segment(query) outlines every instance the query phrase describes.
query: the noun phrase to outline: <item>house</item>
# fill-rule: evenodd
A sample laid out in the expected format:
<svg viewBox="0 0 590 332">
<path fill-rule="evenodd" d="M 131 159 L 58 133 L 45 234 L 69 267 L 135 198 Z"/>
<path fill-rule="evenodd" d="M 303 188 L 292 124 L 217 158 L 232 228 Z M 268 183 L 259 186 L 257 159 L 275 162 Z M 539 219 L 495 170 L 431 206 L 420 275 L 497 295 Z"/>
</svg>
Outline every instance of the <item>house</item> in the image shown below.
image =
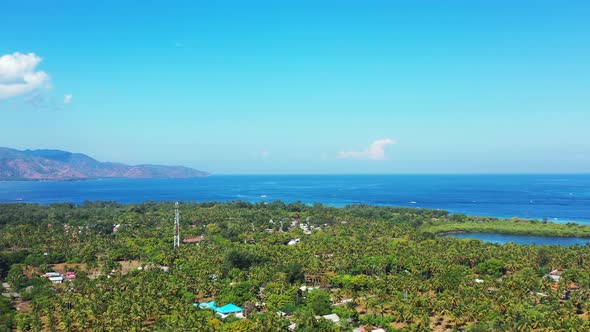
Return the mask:
<svg viewBox="0 0 590 332">
<path fill-rule="evenodd" d="M 294 245 L 300 242 L 300 240 L 298 237 L 297 239 L 293 239 L 288 242 L 287 245 L 289 246 Z"/>
<path fill-rule="evenodd" d="M 555 282 L 559 282 L 561 280 L 561 276 L 554 274 L 547 274 L 543 276 L 545 277 L 543 278 L 548 278 Z"/>
<path fill-rule="evenodd" d="M 212 309 L 216 308 L 215 302 L 213 301 L 209 301 L 211 302 L 203 302 L 199 304 L 198 303 L 198 307 L 202 309 Z M 196 307 L 197 305 L 195 302 L 194 304 L 192 305 Z"/>
<path fill-rule="evenodd" d="M 64 279 L 63 278 L 62 276 L 57 276 L 53 277 L 49 277 L 48 279 L 53 283 L 62 283 Z"/>
<path fill-rule="evenodd" d="M 214 311 L 223 319 L 231 315 L 233 315 L 238 318 L 244 318 L 243 312 L 242 308 L 230 303 L 225 305 L 221 307 L 217 307 L 214 301 L 208 302 L 203 302 L 198 305 L 199 308 L 204 309 L 210 309 Z M 196 302 L 193 306 L 197 306 Z"/>
<path fill-rule="evenodd" d="M 302 224 L 299 224 L 299 228 L 303 231 L 303 233 L 307 235 L 311 234 L 311 231 L 309 225 L 304 223 L 300 223 Z"/>
<path fill-rule="evenodd" d="M 62 275 L 60 273 L 54 272 L 48 272 L 44 274 L 43 277 L 47 278 L 53 283 L 62 283 L 64 279 Z"/>
<path fill-rule="evenodd" d="M 204 236 L 200 236 L 196 237 L 183 239 L 183 243 L 199 243 L 205 239 Z"/>
<path fill-rule="evenodd" d="M 53 277 L 57 277 L 61 276 L 61 274 L 56 272 L 48 272 L 44 274 L 43 277 L 49 278 Z"/>
<path fill-rule="evenodd" d="M 314 290 L 320 289 L 320 287 L 318 286 L 311 286 L 309 287 L 304 285 L 299 288 L 300 291 L 304 292 Z"/>
<path fill-rule="evenodd" d="M 222 319 L 227 317 L 231 315 L 233 315 L 238 318 L 244 318 L 243 311 L 243 309 L 233 304 L 227 304 L 221 307 L 220 307 L 215 310 L 218 315 L 220 315 Z"/>
<path fill-rule="evenodd" d="M 566 291 L 565 289 L 563 296 L 561 297 L 566 300 L 570 299 L 571 296 L 573 292 L 577 292 L 579 289 L 578 285 L 574 283 L 570 283 L 567 287 Z"/>
<path fill-rule="evenodd" d="M 327 314 L 329 315 L 317 316 L 314 318 L 318 319 L 322 318 L 330 321 L 334 323 L 335 324 L 339 325 L 340 323 L 340 317 L 336 314 Z"/>
<path fill-rule="evenodd" d="M 352 331 L 355 332 L 370 332 L 368 331 L 377 332 L 385 332 L 383 329 L 375 326 L 370 327 L 367 329 L 363 326 L 356 328 Z"/>
<path fill-rule="evenodd" d="M 554 269 L 550 271 L 549 274 L 544 275 L 543 278 L 547 278 L 552 279 L 553 282 L 558 282 L 561 280 L 563 272 L 563 270 L 559 269 Z"/>
<path fill-rule="evenodd" d="M 12 298 L 20 298 L 20 294 L 16 292 L 8 292 L 0 294 L 5 297 Z"/>
</svg>

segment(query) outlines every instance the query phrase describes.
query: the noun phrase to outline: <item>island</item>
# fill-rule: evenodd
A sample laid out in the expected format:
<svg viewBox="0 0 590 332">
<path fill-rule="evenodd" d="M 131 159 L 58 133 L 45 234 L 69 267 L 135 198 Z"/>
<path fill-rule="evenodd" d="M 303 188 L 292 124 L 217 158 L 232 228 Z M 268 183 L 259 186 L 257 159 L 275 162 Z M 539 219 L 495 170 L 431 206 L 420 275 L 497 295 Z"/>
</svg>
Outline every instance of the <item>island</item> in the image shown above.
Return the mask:
<svg viewBox="0 0 590 332">
<path fill-rule="evenodd" d="M 121 163 L 105 162 L 100 162 L 84 154 L 58 150 L 18 150 L 4 147 L 0 147 L 0 181 L 50 180 L 54 181 L 69 180 L 80 180 L 110 178 L 129 178 L 134 179 L 157 178 L 181 178 L 204 177 L 209 176 L 210 173 L 182 166 L 140 165 L 126 165 Z"/>
</svg>

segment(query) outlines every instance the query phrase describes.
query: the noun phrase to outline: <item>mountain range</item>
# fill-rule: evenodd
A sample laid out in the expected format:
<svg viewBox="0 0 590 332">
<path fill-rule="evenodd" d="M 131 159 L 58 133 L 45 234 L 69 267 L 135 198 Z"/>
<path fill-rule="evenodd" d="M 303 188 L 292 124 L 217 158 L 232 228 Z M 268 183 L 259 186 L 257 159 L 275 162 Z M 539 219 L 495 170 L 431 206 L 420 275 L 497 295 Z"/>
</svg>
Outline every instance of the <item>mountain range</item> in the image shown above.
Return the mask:
<svg viewBox="0 0 590 332">
<path fill-rule="evenodd" d="M 41 180 L 73 180 L 109 178 L 184 178 L 209 176 L 210 173 L 182 166 L 140 165 L 126 165 L 121 163 L 105 162 L 100 162 L 82 153 L 74 153 L 58 150 L 18 150 L 4 147 L 0 147 L 0 180 L 4 181 Z"/>
</svg>

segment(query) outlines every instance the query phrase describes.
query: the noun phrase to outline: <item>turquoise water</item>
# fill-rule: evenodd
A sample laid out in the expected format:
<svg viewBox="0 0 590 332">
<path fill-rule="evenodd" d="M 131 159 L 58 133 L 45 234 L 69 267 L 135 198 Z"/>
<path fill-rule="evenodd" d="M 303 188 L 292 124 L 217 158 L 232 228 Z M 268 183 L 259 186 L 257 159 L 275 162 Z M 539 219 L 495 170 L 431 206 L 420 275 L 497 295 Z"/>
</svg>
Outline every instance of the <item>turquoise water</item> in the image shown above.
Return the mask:
<svg viewBox="0 0 590 332">
<path fill-rule="evenodd" d="M 181 179 L 119 179 L 57 182 L 0 182 L 0 202 L 33 202 L 45 204 L 65 201 L 79 203 L 88 200 L 102 200 L 129 203 L 149 201 L 224 201 L 241 200 L 253 202 L 265 202 L 279 200 L 287 202 L 300 201 L 311 204 L 317 202 L 332 206 L 340 206 L 356 203 L 379 205 L 444 209 L 451 212 L 485 216 L 535 218 L 559 222 L 575 221 L 590 224 L 590 174 L 582 175 L 264 175 L 224 176 L 218 175 L 205 178 Z"/>
<path fill-rule="evenodd" d="M 553 237 L 531 236 L 498 234 L 494 233 L 462 233 L 458 234 L 451 234 L 446 236 L 464 239 L 466 238 L 473 239 L 478 239 L 485 242 L 501 244 L 512 243 L 527 245 L 533 244 L 538 245 L 557 245 L 568 246 L 579 245 L 583 246 L 590 242 L 590 238 L 575 238 Z"/>
</svg>

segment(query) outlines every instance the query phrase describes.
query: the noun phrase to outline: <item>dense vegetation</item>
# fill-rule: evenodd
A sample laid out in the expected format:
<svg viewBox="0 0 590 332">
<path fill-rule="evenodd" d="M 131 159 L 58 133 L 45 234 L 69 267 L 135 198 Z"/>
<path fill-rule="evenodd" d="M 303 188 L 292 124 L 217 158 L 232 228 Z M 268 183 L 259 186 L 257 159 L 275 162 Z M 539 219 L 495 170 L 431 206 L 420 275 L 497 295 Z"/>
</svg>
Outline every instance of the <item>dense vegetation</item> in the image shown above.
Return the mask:
<svg viewBox="0 0 590 332">
<path fill-rule="evenodd" d="M 354 205 L 343 208 L 276 202 L 267 204 L 233 203 L 181 203 L 182 238 L 204 236 L 204 241 L 172 247 L 173 204 L 162 202 L 126 205 L 108 202 L 88 202 L 79 206 L 64 203 L 45 206 L 29 204 L 0 204 L 0 279 L 7 281 L 21 297 L 13 301 L 0 296 L 0 330 L 37 331 L 124 330 L 281 331 L 295 321 L 297 331 L 349 331 L 358 326 L 378 326 L 388 330 L 441 330 L 450 329 L 476 331 L 589 330 L 590 246 L 559 247 L 486 244 L 480 241 L 437 237 L 436 233 L 461 230 L 568 236 L 589 236 L 589 228 L 576 225 L 558 225 L 536 221 L 502 220 L 450 215 L 446 211 Z M 244 308 L 247 319 L 217 317 L 212 311 L 195 308 L 192 303 L 212 300 L 220 304 L 233 303 Z M 75 271 L 77 278 L 71 282 L 52 284 L 40 274 L 52 270 Z M 315 316 L 336 313 L 341 320 L 339 325 Z M 552 270 L 559 270 L 560 282 L 542 277 Z M 297 244 L 286 245 L 291 239 L 301 239 Z M 305 233 L 302 224 L 309 224 L 310 231 Z"/>
</svg>

